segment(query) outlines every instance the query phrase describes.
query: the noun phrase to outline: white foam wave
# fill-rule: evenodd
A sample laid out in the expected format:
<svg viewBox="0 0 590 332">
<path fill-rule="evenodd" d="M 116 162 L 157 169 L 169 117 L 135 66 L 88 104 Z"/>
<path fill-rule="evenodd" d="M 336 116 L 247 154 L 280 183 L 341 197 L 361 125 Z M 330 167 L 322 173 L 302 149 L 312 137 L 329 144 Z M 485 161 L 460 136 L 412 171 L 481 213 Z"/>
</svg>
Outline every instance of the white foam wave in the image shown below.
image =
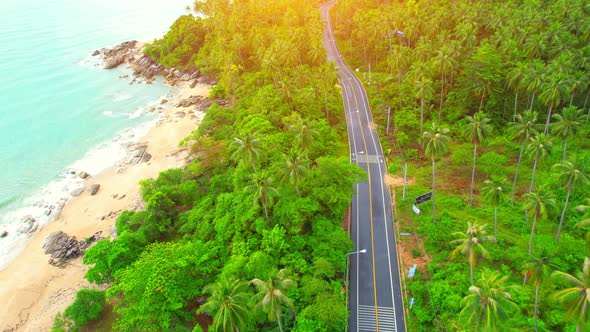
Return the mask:
<svg viewBox="0 0 590 332">
<path fill-rule="evenodd" d="M 80 178 L 78 174 L 83 171 L 93 176 L 98 174 L 110 167 L 122 164 L 127 158 L 129 146 L 145 136 L 150 129 L 158 122 L 158 116 L 135 127 L 122 130 L 114 138 L 91 149 L 82 158 L 70 165 L 52 181 L 28 197 L 10 205 L 13 209 L 0 215 L 0 232 L 7 231 L 8 235 L 0 240 L 0 270 L 20 254 L 26 244 L 30 234 L 22 234 L 18 231 L 27 216 L 31 216 L 38 224 L 39 229 L 58 218 L 64 205 L 73 198 L 72 193 L 84 187 L 84 180 Z M 137 114 L 136 118 L 147 113 L 136 110 L 131 114 Z M 155 105 L 165 97 L 161 97 L 157 101 L 152 101 L 149 105 Z M 113 112 L 105 111 L 105 115 Z"/>
</svg>

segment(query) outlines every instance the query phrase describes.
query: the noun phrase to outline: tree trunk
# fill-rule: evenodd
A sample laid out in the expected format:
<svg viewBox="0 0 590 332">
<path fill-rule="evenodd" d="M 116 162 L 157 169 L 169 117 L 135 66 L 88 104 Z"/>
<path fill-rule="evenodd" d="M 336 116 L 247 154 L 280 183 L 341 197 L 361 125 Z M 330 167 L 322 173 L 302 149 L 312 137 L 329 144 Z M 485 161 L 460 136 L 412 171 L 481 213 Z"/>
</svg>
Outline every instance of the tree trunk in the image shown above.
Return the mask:
<svg viewBox="0 0 590 332">
<path fill-rule="evenodd" d="M 276 314 L 277 320 L 279 327 L 280 331 L 283 332 L 283 331 L 280 319 L 279 313 L 277 310 Z"/>
<path fill-rule="evenodd" d="M 481 108 L 482 110 L 484 96 L 482 95 L 481 99 L 480 100 L 479 110 L 481 113 Z"/>
<path fill-rule="evenodd" d="M 401 76 L 401 70 L 399 69 L 397 70 L 398 74 L 398 80 L 399 96 L 399 100 L 400 112 L 402 109 L 402 99 Z M 419 133 L 422 134 L 422 133 L 423 132 Z"/>
<path fill-rule="evenodd" d="M 570 186 L 568 189 L 568 190 L 564 207 L 561 214 L 560 221 L 556 238 L 556 244 L 559 240 L 560 234 L 561 232 L 565 214 L 566 212 L 569 201 L 570 196 L 572 187 Z"/>
<path fill-rule="evenodd" d="M 497 242 L 497 232 L 498 234 L 497 227 L 497 205 L 494 209 L 494 221 L 495 235 L 495 239 Z"/>
<path fill-rule="evenodd" d="M 440 101 L 439 112 L 438 121 L 439 126 L 441 122 L 441 118 L 443 103 L 444 84 L 445 82 L 445 74 L 443 73 L 442 77 Z"/>
<path fill-rule="evenodd" d="M 265 215 L 267 222 L 267 226 L 269 223 L 269 218 L 267 206 L 266 201 L 263 196 L 262 200 L 262 204 L 264 209 Z"/>
<path fill-rule="evenodd" d="M 565 163 L 566 159 L 567 142 L 567 139 L 564 139 L 563 146 L 563 157 L 562 162 Z"/>
<path fill-rule="evenodd" d="M 514 111 L 513 120 L 514 120 L 517 114 L 517 109 L 518 97 L 518 93 L 515 93 Z"/>
<path fill-rule="evenodd" d="M 473 264 L 470 263 L 469 266 L 470 264 L 470 276 L 471 286 L 475 285 L 474 284 L 474 279 Z"/>
<path fill-rule="evenodd" d="M 436 212 L 435 193 L 435 161 L 433 157 L 432 162 L 432 194 L 433 214 L 433 222 L 436 223 Z"/>
<path fill-rule="evenodd" d="M 470 200 L 469 204 L 471 208 L 472 206 L 473 196 L 473 192 L 475 176 L 476 157 L 477 153 L 477 144 L 478 143 L 474 142 L 473 159 L 473 163 L 471 181 L 470 196 Z"/>
<path fill-rule="evenodd" d="M 511 200 L 511 205 L 514 206 L 515 189 L 517 181 L 521 160 L 525 146 L 526 142 L 524 140 L 521 146 L 518 161 L 516 170 L 513 182 Z"/>
<path fill-rule="evenodd" d="M 532 176 L 532 177 L 529 189 L 529 193 L 531 193 L 533 188 L 535 177 L 536 169 L 539 157 L 537 156 L 536 156 L 533 167 Z"/>
<path fill-rule="evenodd" d="M 585 109 L 590 95 L 590 89 L 588 89 L 588 92 L 587 92 L 583 106 L 583 109 Z"/>
<path fill-rule="evenodd" d="M 529 109 L 532 110 L 534 102 L 535 97 L 535 93 L 533 93 L 532 96 L 531 103 Z"/>
<path fill-rule="evenodd" d="M 528 254 L 531 255 L 532 251 L 532 246 L 534 234 L 535 229 L 539 213 L 539 208 L 536 208 L 535 214 L 534 216 L 532 228 L 529 243 Z"/>
<path fill-rule="evenodd" d="M 424 133 L 423 132 L 423 114 L 424 100 L 422 97 L 420 100 L 420 134 Z"/>
<path fill-rule="evenodd" d="M 535 296 L 534 313 L 535 331 L 536 332 L 538 331 L 538 301 L 539 295 L 540 283 L 537 283 L 535 291 Z"/>
<path fill-rule="evenodd" d="M 575 91 L 573 91 L 570 98 L 569 106 L 571 107 L 572 105 L 573 99 L 575 95 Z"/>
<path fill-rule="evenodd" d="M 551 116 L 552 106 L 550 106 L 549 105 L 548 110 L 546 121 L 544 133 L 546 135 L 548 134 L 550 121 Z"/>
</svg>

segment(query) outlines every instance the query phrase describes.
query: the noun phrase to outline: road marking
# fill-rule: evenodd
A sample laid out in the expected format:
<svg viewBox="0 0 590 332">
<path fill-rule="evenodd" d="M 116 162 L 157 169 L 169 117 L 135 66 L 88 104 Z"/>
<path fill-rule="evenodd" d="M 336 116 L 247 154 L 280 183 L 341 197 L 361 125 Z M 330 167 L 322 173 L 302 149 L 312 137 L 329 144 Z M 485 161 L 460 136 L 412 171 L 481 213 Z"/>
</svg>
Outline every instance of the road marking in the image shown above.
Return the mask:
<svg viewBox="0 0 590 332">
<path fill-rule="evenodd" d="M 379 316 L 379 330 L 383 332 L 396 332 L 397 330 L 395 320 L 395 309 L 392 307 L 383 307 L 379 306 L 375 310 L 375 306 L 369 305 L 359 305 L 358 328 L 359 332 L 373 332 L 377 331 L 376 317 Z"/>
</svg>

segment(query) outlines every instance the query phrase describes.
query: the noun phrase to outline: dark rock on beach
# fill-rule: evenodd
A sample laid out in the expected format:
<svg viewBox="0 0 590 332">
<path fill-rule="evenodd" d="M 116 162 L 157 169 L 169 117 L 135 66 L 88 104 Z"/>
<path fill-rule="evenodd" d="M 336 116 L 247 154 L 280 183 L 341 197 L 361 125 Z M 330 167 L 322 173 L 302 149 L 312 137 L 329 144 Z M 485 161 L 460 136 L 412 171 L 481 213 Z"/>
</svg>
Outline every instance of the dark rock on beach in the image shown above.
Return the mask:
<svg viewBox="0 0 590 332">
<path fill-rule="evenodd" d="M 191 97 L 181 100 L 177 105 L 177 107 L 189 107 L 197 104 L 204 98 L 201 96 L 189 96 Z"/>
<path fill-rule="evenodd" d="M 4 238 L 7 237 L 8 233 L 8 232 L 4 230 L 5 231 L 1 231 L 0 234 L 0 238 Z"/>
<path fill-rule="evenodd" d="M 45 253 L 56 259 L 65 260 L 78 257 L 84 253 L 85 251 L 92 243 L 97 241 L 102 238 L 100 231 L 85 240 L 78 241 L 74 236 L 70 237 L 65 233 L 61 231 L 57 231 L 50 234 L 46 239 L 42 247 Z"/>
<path fill-rule="evenodd" d="M 92 54 L 92 56 L 96 56 L 100 55 L 100 51 L 99 50 L 95 50 Z"/>
<path fill-rule="evenodd" d="M 85 179 L 89 177 L 90 175 L 87 173 L 83 171 L 79 173 L 78 176 L 83 179 Z"/>
<path fill-rule="evenodd" d="M 89 191 L 91 195 L 96 195 L 96 194 L 98 191 L 100 187 L 100 184 L 94 184 L 90 186 Z"/>
</svg>

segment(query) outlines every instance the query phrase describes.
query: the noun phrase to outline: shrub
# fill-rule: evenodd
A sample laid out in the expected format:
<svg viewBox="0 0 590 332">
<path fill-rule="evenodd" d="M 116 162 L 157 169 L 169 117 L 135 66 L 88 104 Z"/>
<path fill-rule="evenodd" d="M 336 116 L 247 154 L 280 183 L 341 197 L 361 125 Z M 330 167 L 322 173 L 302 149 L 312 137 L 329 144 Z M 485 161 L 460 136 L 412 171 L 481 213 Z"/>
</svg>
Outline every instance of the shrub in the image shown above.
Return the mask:
<svg viewBox="0 0 590 332">
<path fill-rule="evenodd" d="M 96 290 L 86 289 L 80 289 L 77 294 L 75 300 L 64 312 L 64 317 L 73 321 L 77 327 L 85 326 L 90 322 L 99 318 L 102 314 L 104 310 L 105 300 L 105 292 Z"/>
</svg>

